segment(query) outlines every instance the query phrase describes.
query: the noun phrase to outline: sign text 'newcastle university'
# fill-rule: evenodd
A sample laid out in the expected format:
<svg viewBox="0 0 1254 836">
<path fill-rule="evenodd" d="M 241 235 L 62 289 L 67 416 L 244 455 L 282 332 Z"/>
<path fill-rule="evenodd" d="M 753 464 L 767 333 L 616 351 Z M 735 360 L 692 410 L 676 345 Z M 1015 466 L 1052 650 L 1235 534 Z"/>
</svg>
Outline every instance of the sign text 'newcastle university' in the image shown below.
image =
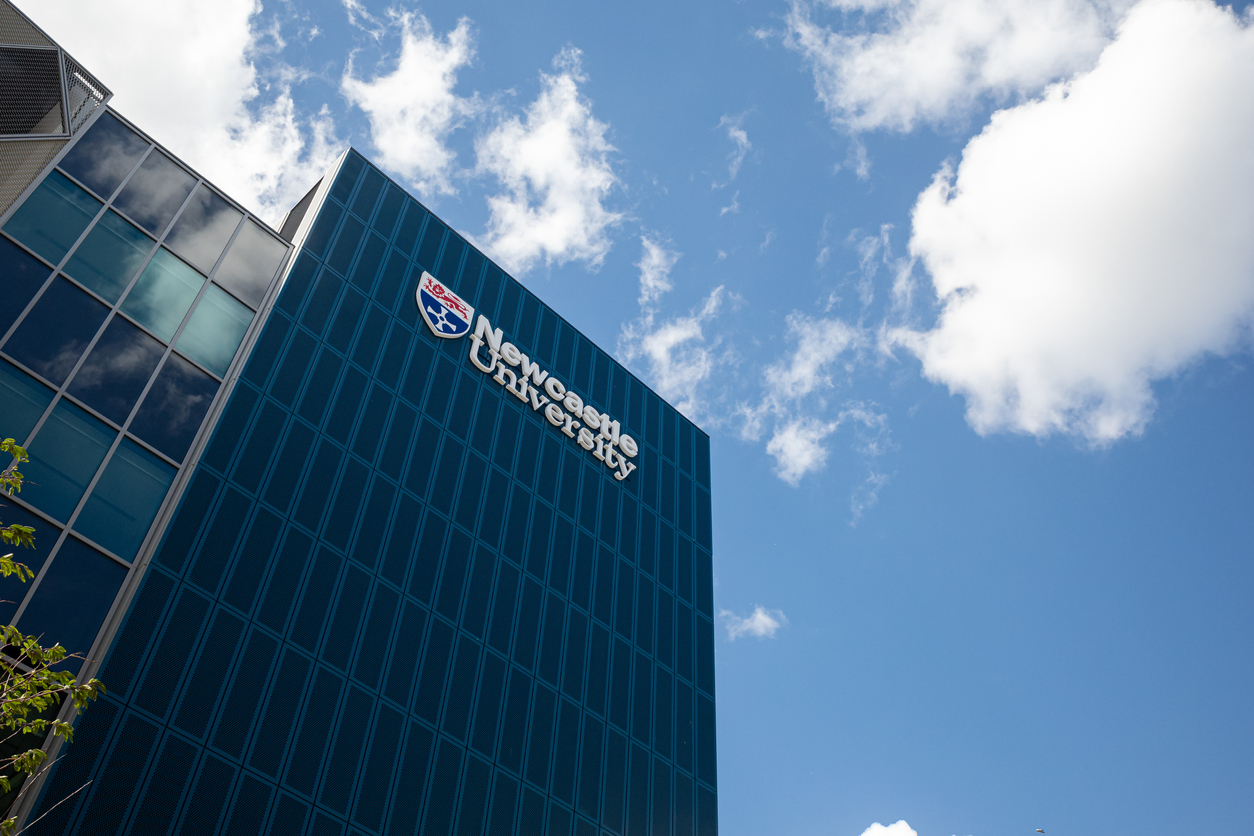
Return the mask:
<svg viewBox="0 0 1254 836">
<path fill-rule="evenodd" d="M 626 478 L 637 466 L 630 460 L 638 454 L 638 443 L 629 435 L 621 433 L 620 422 L 599 411 L 524 354 L 512 343 L 503 341 L 502 329 L 493 329 L 488 319 L 481 314 L 475 322 L 468 355 L 469 362 L 482 372 L 489 375 L 508 392 L 544 415 L 549 422 L 611 469 L 618 480 Z M 459 338 L 471 332 L 473 308 L 424 270 L 416 292 L 416 301 L 428 326 L 436 336 L 449 339 Z M 487 353 L 486 363 L 481 354 L 485 349 Z"/>
</svg>

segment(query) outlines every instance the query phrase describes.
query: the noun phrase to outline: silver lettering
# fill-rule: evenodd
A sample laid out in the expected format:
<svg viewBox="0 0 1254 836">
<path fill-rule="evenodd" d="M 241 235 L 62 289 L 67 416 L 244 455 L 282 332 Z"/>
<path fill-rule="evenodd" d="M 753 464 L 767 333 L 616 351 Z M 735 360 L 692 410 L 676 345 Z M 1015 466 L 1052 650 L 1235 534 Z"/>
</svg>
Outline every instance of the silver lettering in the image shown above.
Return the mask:
<svg viewBox="0 0 1254 836">
<path fill-rule="evenodd" d="M 549 398 L 539 394 L 539 390 L 533 387 L 528 389 L 531 405 L 534 411 L 538 411 L 545 405 L 550 403 Z M 526 380 L 525 375 L 522 380 Z"/>
<path fill-rule="evenodd" d="M 554 400 L 559 402 L 563 400 L 566 393 L 566 388 L 561 381 L 553 377 L 548 377 L 544 384 L 545 389 Z"/>
<path fill-rule="evenodd" d="M 615 474 L 615 478 L 620 481 L 626 478 L 632 471 L 636 469 L 636 465 L 623 458 L 619 458 L 619 469 Z"/>
<path fill-rule="evenodd" d="M 502 340 L 503 334 L 501 329 L 492 329 L 490 324 L 485 316 L 480 315 L 477 321 L 475 330 L 472 339 L 477 339 L 482 342 L 486 341 L 490 349 L 495 351 L 499 354 L 502 347 Z"/>
<path fill-rule="evenodd" d="M 528 355 L 521 355 L 520 361 L 521 365 L 521 373 L 523 377 L 530 377 L 535 386 L 539 386 L 544 383 L 549 373 L 541 369 L 539 365 L 530 361 Z"/>
<path fill-rule="evenodd" d="M 478 358 L 478 351 L 484 344 L 477 334 L 471 338 L 471 348 L 469 354 L 469 358 L 472 364 L 481 371 L 487 374 L 492 373 L 493 369 L 497 366 L 499 355 L 494 349 L 489 351 L 491 363 L 485 366 Z"/>
<path fill-rule="evenodd" d="M 551 403 L 545 407 L 544 414 L 546 418 L 553 426 L 558 427 L 562 425 L 565 415 L 557 404 Z"/>
<path fill-rule="evenodd" d="M 578 429 L 580 426 L 579 422 L 574 420 L 572 416 L 566 415 L 565 417 L 565 423 L 561 430 L 568 436 L 573 439 L 575 436 L 574 429 Z"/>
</svg>

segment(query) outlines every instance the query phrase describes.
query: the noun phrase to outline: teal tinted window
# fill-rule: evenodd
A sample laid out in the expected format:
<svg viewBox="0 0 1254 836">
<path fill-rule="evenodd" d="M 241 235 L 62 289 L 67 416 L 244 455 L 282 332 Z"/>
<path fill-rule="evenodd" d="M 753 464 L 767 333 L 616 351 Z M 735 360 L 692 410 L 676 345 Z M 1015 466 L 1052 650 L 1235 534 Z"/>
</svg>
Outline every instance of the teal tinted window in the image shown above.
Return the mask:
<svg viewBox="0 0 1254 836">
<path fill-rule="evenodd" d="M 162 248 L 157 251 L 121 306 L 122 310 L 167 343 L 174 335 L 204 282 L 203 276 Z"/>
<path fill-rule="evenodd" d="M 52 400 L 53 392 L 44 385 L 7 362 L 0 361 L 0 398 L 4 405 L 3 422 L 0 426 L 0 437 L 12 437 L 22 444 Z"/>
<path fill-rule="evenodd" d="M 159 235 L 166 227 L 187 198 L 195 184 L 195 179 L 163 154 L 154 150 L 146 159 L 114 201 L 113 205 L 154 235 Z"/>
<path fill-rule="evenodd" d="M 4 230 L 37 254 L 55 264 L 60 262 L 98 211 L 102 204 L 59 172 L 53 171 L 28 198 L 4 226 Z"/>
<path fill-rule="evenodd" d="M 44 293 L 5 345 L 5 352 L 55 385 L 59 385 L 64 381 L 99 329 L 108 313 L 107 308 L 65 279 L 58 277 Z"/>
<path fill-rule="evenodd" d="M 67 520 L 104 458 L 116 432 L 80 408 L 62 400 L 48 418 L 29 448 L 30 460 L 23 468 L 25 478 L 22 497 L 57 519 Z"/>
<path fill-rule="evenodd" d="M 59 167 L 101 196 L 108 198 L 148 149 L 149 144 L 124 125 L 110 113 L 106 112 L 76 144 L 59 163 Z"/>
<path fill-rule="evenodd" d="M 0 306 L 0 334 L 8 330 L 29 301 L 33 298 L 50 274 L 52 270 L 7 239 L 0 236 L 0 277 L 3 277 L 4 304 Z"/>
<path fill-rule="evenodd" d="M 253 316 L 252 311 L 212 283 L 205 293 L 179 339 L 177 346 L 184 354 L 220 376 L 224 376 Z"/>
<path fill-rule="evenodd" d="M 211 271 L 242 218 L 242 214 L 233 208 L 223 199 L 202 184 L 188 203 L 166 240 L 168 246 L 206 274 Z"/>
<path fill-rule="evenodd" d="M 178 462 L 182 460 L 203 420 L 218 389 L 219 383 L 176 354 L 171 352 L 145 397 L 130 426 L 130 431 Z"/>
<path fill-rule="evenodd" d="M 107 211 L 91 231 L 64 268 L 65 272 L 111 303 L 115 303 L 153 246 L 154 242 L 142 232 L 112 211 Z"/>
<path fill-rule="evenodd" d="M 6 547 L 6 551 L 12 551 L 14 561 L 25 565 L 37 574 L 57 540 L 59 529 L 12 502 L 6 502 L 4 507 L 0 509 L 0 523 L 7 526 L 14 524 L 25 525 L 35 529 L 33 548 Z M 30 587 L 30 582 L 22 583 L 15 575 L 0 579 L 0 624 L 8 624 Z"/>
<path fill-rule="evenodd" d="M 174 469 L 130 440 L 124 440 L 115 452 L 74 525 L 76 530 L 126 560 L 134 558 L 175 475 Z"/>
<path fill-rule="evenodd" d="M 68 391 L 110 420 L 122 425 L 164 353 L 164 346 L 121 317 L 115 315 L 71 381 Z"/>
<path fill-rule="evenodd" d="M 60 643 L 70 652 L 86 655 L 108 612 L 127 572 L 127 568 L 69 536 L 61 546 L 20 621 L 20 627 L 25 633 L 42 636 L 44 645 Z M 82 660 L 67 660 L 64 667 L 76 671 Z"/>
<path fill-rule="evenodd" d="M 261 229 L 257 224 L 250 222 L 245 224 L 233 243 L 215 277 L 218 282 L 255 308 L 259 305 L 287 250 L 283 242 Z"/>
</svg>

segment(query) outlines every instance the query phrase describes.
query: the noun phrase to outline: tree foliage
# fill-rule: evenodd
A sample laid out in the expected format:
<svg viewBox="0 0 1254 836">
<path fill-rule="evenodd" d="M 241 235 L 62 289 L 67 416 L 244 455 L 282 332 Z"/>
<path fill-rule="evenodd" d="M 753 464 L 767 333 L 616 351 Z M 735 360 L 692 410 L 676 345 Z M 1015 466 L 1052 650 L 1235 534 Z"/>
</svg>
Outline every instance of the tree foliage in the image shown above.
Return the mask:
<svg viewBox="0 0 1254 836">
<path fill-rule="evenodd" d="M 0 707 L 0 745 L 25 741 L 31 744 L 24 749 L 19 744 L 17 753 L 0 758 L 0 791 L 9 795 L 15 783 L 20 785 L 27 776 L 36 776 L 45 766 L 47 754 L 42 745 L 48 734 L 70 741 L 74 735 L 71 723 L 56 718 L 67 699 L 74 705 L 76 717 L 106 689 L 94 678 L 79 684 L 75 673 L 55 667 L 68 658 L 82 658 L 77 654 L 70 654 L 59 644 L 44 648 L 39 637 L 25 635 L 12 625 L 0 628 Z M 0 442 L 0 453 L 11 454 L 12 462 L 0 474 L 0 491 L 9 496 L 20 491 L 23 477 L 17 467 L 28 460 L 26 450 L 10 438 Z M 10 523 L 0 527 L 0 538 L 6 547 L 31 548 L 34 543 L 34 528 Z M 31 568 L 14 560 L 13 552 L 0 556 L 0 577 L 14 576 L 23 583 L 34 578 Z M 17 818 L 10 817 L 0 822 L 0 836 L 14 836 Z M 34 783 L 28 782 L 16 796 L 21 797 Z"/>
</svg>

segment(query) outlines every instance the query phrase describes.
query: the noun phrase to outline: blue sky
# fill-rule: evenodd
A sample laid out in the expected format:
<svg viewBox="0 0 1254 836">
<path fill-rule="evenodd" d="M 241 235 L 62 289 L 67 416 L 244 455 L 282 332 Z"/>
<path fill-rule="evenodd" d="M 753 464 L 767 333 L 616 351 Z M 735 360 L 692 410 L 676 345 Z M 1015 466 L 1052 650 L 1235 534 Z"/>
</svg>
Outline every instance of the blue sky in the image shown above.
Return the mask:
<svg viewBox="0 0 1254 836">
<path fill-rule="evenodd" d="M 1234 832 L 1246 825 L 1254 758 L 1251 694 L 1254 375 L 1249 371 L 1254 288 L 1254 31 L 1248 11 L 1197 0 L 776 0 L 680 4 L 287 2 L 26 1 L 19 5 L 117 93 L 115 106 L 242 201 L 277 221 L 349 142 L 358 148 L 704 427 L 713 441 L 721 828 L 725 836 L 1002 836 Z"/>
</svg>

